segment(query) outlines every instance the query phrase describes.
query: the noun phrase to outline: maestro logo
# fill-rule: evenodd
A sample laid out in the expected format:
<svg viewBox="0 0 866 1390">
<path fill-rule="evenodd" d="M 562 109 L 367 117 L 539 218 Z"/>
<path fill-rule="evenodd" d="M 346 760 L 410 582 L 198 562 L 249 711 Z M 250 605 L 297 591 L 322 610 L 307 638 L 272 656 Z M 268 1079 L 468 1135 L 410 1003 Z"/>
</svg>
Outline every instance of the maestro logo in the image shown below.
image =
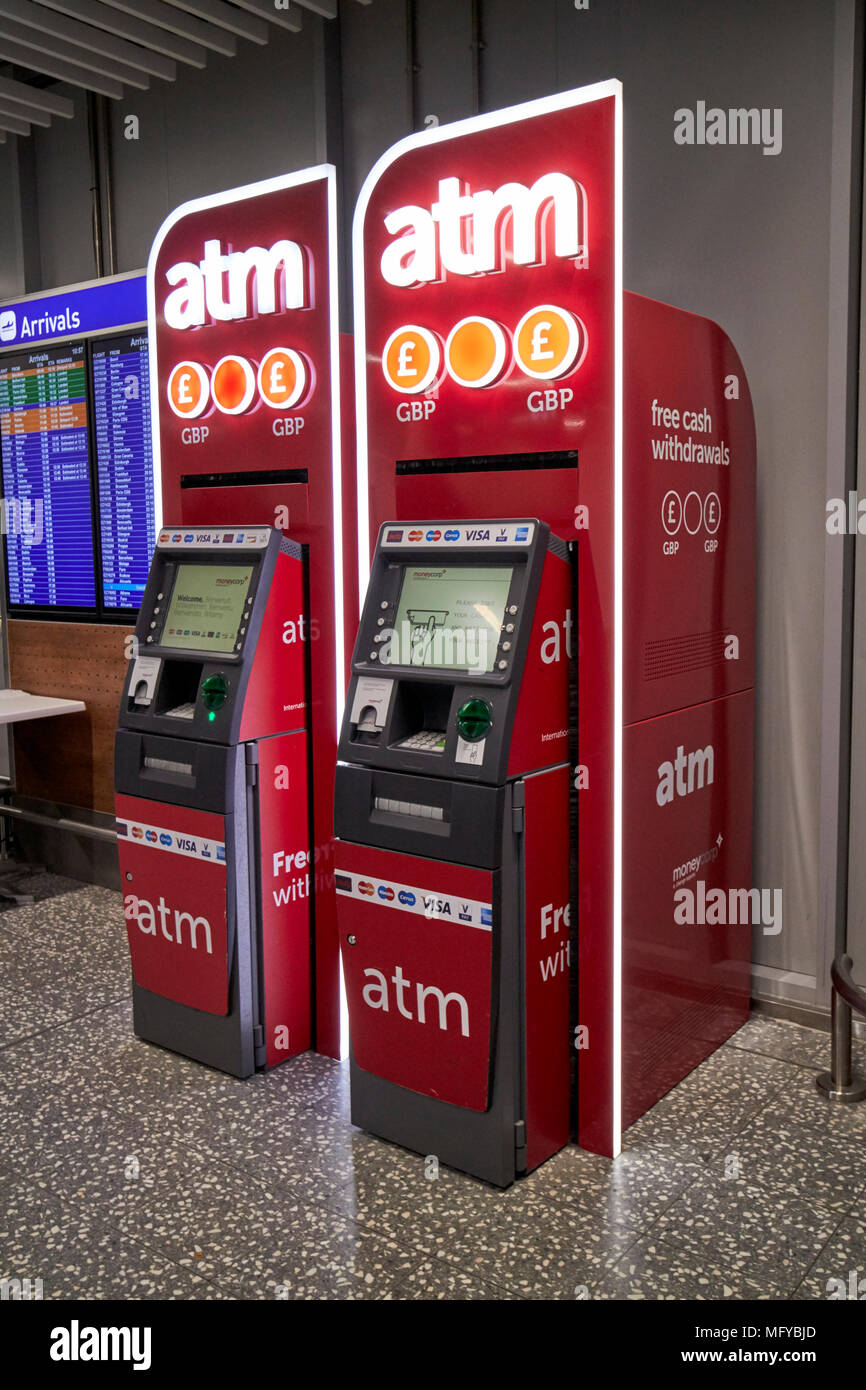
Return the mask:
<svg viewBox="0 0 866 1390">
<path fill-rule="evenodd" d="M 14 340 L 17 334 L 17 318 L 14 310 L 2 310 L 0 313 L 0 341 L 7 342 Z"/>
</svg>

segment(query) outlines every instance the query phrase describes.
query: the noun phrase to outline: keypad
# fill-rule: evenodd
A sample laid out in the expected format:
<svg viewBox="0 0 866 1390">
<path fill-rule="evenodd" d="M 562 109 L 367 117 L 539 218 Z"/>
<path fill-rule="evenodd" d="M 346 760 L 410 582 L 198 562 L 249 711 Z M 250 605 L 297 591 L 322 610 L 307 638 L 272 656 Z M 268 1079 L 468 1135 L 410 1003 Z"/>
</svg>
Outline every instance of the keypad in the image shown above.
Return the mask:
<svg viewBox="0 0 866 1390">
<path fill-rule="evenodd" d="M 400 748 L 431 753 L 440 753 L 444 750 L 447 734 L 443 731 L 421 731 L 400 742 L 396 747 Z"/>
</svg>

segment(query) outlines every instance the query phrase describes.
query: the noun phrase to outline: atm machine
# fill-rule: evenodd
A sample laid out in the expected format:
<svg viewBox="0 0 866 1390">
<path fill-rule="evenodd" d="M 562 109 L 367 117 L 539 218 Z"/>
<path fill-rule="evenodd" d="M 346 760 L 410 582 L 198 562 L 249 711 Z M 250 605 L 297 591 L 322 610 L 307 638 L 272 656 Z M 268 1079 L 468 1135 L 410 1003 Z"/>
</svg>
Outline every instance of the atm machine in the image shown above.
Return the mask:
<svg viewBox="0 0 866 1390">
<path fill-rule="evenodd" d="M 302 548 L 270 526 L 164 529 L 159 534 L 135 633 L 135 647 L 123 690 L 116 746 L 116 807 L 120 866 L 133 978 L 134 1026 L 137 1036 L 242 1078 L 303 1051 L 310 1046 L 311 1003 L 306 642 Z"/>
<path fill-rule="evenodd" d="M 379 534 L 354 656 L 339 748 L 335 803 L 337 905 L 351 1037 L 351 1117 L 355 1125 L 503 1187 L 567 1144 L 569 1133 L 569 919 L 568 616 L 572 597 L 569 548 L 537 519 L 482 521 L 384 524 Z"/>
</svg>

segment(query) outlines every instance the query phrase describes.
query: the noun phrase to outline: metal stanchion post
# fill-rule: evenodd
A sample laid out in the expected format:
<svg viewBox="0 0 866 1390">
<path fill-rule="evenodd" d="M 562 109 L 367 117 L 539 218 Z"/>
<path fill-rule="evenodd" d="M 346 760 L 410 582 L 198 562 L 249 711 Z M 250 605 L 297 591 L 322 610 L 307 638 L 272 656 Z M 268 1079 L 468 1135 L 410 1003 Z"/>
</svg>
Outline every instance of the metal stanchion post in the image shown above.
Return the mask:
<svg viewBox="0 0 866 1390">
<path fill-rule="evenodd" d="M 858 1007 L 862 1007 L 863 994 L 854 983 L 851 973 L 852 962 L 850 957 L 844 956 L 833 964 L 831 975 L 833 987 L 831 1006 L 831 1071 L 818 1074 L 816 1081 L 817 1088 L 830 1100 L 837 1103 L 851 1104 L 866 1099 L 866 1079 L 854 1076 L 852 1069 L 852 1006 L 850 1001 L 852 991 L 857 998 Z"/>
</svg>

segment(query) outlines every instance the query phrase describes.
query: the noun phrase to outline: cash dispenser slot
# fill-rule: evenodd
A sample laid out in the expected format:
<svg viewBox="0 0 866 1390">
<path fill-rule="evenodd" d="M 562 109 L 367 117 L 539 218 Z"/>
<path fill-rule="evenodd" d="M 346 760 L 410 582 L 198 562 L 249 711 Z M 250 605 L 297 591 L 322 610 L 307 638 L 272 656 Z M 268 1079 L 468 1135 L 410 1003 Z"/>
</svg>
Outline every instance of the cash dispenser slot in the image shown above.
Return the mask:
<svg viewBox="0 0 866 1390">
<path fill-rule="evenodd" d="M 165 659 L 163 663 L 162 675 L 157 689 L 155 714 L 189 721 L 194 716 L 195 706 L 203 670 L 203 662 Z"/>
<path fill-rule="evenodd" d="M 400 680 L 397 684 L 390 728 L 390 746 L 404 748 L 435 755 L 444 751 L 454 688 L 452 684 Z"/>
</svg>

